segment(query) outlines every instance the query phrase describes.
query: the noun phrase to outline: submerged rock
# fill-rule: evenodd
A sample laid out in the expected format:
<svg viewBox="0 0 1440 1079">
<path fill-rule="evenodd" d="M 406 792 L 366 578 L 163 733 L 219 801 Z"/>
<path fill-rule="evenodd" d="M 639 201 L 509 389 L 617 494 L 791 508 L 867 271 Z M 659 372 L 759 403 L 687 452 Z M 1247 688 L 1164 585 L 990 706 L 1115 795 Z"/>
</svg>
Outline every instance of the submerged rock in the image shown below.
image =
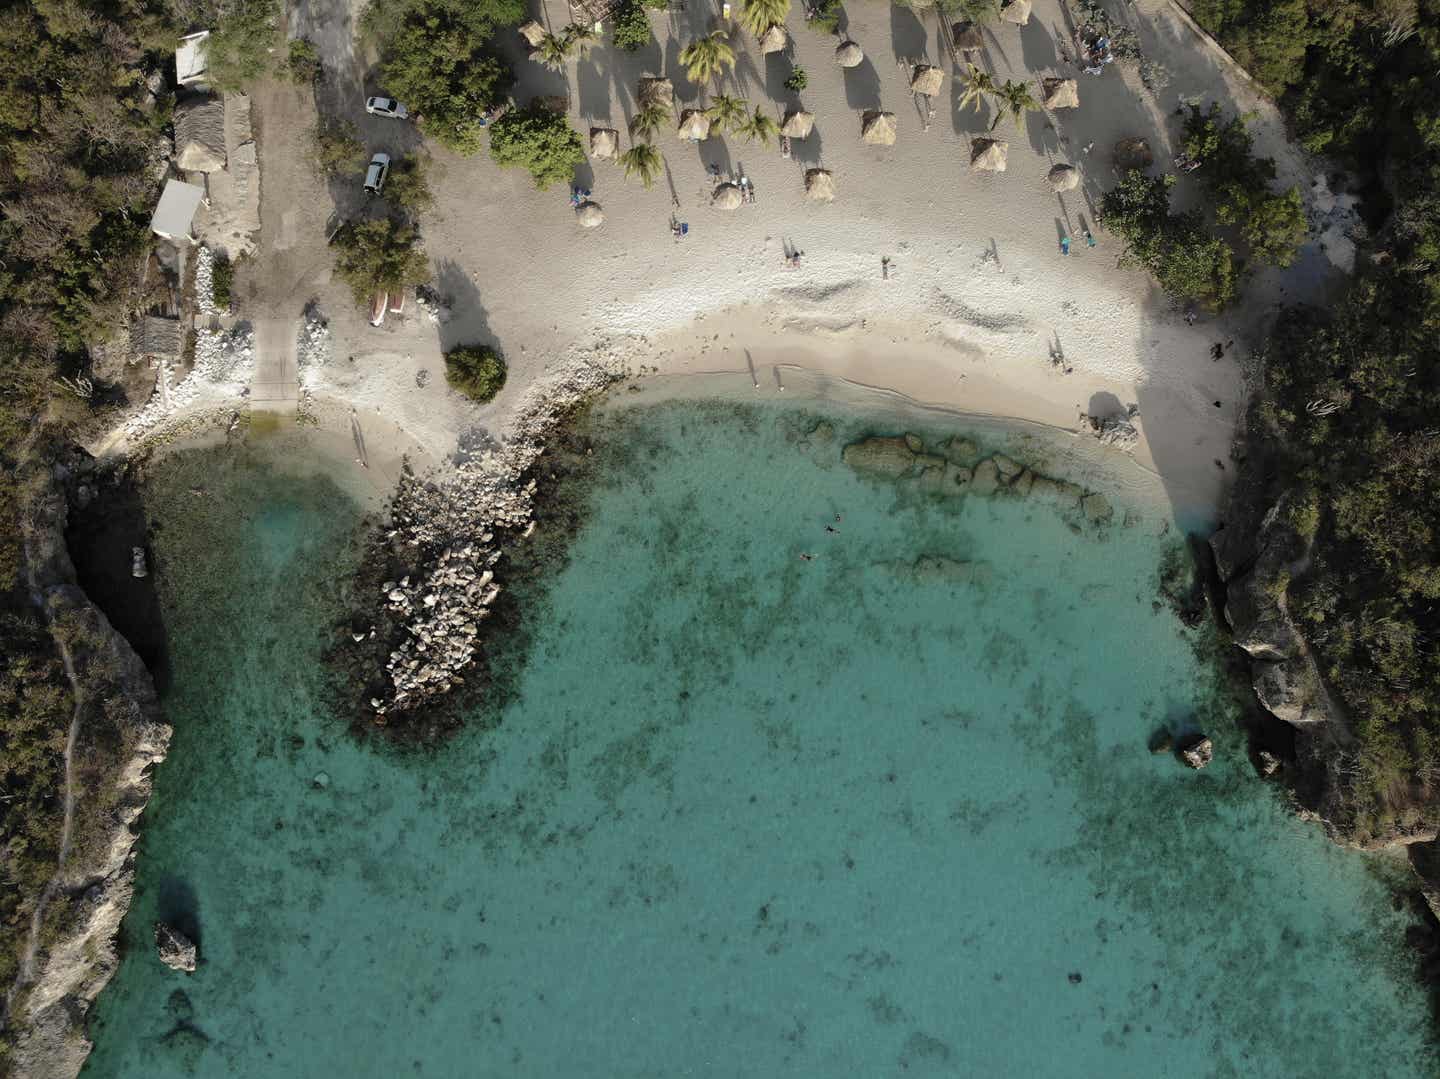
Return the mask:
<svg viewBox="0 0 1440 1079">
<path fill-rule="evenodd" d="M 991 495 L 999 488 L 999 469 L 993 457 L 979 463 L 974 470 L 970 485 L 973 492 L 980 495 Z"/>
<path fill-rule="evenodd" d="M 1024 471 L 1024 466 L 1008 456 L 1001 454 L 995 454 L 991 459 L 997 468 L 1001 481 L 1008 485 Z"/>
<path fill-rule="evenodd" d="M 1093 492 L 1080 499 L 1080 507 L 1089 521 L 1096 524 L 1108 523 L 1113 517 L 1113 508 L 1108 500 L 1104 495 L 1097 492 Z"/>
<path fill-rule="evenodd" d="M 844 446 L 841 459 L 855 471 L 886 478 L 897 479 L 909 474 L 915 463 L 916 455 L 905 438 L 875 436 Z"/>
<path fill-rule="evenodd" d="M 953 463 L 967 468 L 973 465 L 980 456 L 979 448 L 974 442 L 966 438 L 956 436 L 939 444 L 936 448 L 940 454 Z"/>
<path fill-rule="evenodd" d="M 197 958 L 197 946 L 177 929 L 163 922 L 156 922 L 155 927 L 155 939 L 158 956 L 163 963 L 172 969 L 192 974 L 196 968 Z"/>
<path fill-rule="evenodd" d="M 1188 766 L 1196 770 L 1203 769 L 1212 761 L 1214 753 L 1213 743 L 1207 736 L 1197 735 L 1187 740 L 1180 751 L 1181 760 Z"/>
<path fill-rule="evenodd" d="M 913 453 L 918 454 L 922 453 L 924 446 L 923 440 L 918 435 L 911 433 L 906 433 L 903 437 L 907 446 Z"/>
<path fill-rule="evenodd" d="M 1035 474 L 1026 468 L 1010 483 L 1010 490 L 1022 497 L 1030 495 L 1035 479 Z"/>
<path fill-rule="evenodd" d="M 1173 737 L 1168 730 L 1161 729 L 1152 734 L 1148 743 L 1148 748 L 1152 754 L 1167 754 L 1173 751 L 1174 747 Z"/>
</svg>

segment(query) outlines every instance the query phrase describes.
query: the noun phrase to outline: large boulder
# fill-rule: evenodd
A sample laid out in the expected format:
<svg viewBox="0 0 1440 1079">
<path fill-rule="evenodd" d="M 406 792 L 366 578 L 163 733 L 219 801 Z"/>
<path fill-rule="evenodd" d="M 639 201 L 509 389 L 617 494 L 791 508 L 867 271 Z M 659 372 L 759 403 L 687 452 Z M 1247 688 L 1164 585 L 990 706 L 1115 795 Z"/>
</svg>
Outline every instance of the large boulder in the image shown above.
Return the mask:
<svg viewBox="0 0 1440 1079">
<path fill-rule="evenodd" d="M 1302 648 L 1300 636 L 1293 626 L 1280 598 L 1284 591 L 1278 586 L 1289 579 L 1271 575 L 1277 571 L 1258 563 L 1255 568 L 1230 582 L 1226 591 L 1225 615 L 1232 629 L 1235 644 L 1256 660 L 1281 661 L 1299 654 Z"/>
<path fill-rule="evenodd" d="M 1299 656 L 1279 661 L 1252 661 L 1253 686 L 1262 705 L 1277 718 L 1292 725 L 1303 726 L 1326 723 L 1330 718 L 1318 674 L 1308 656 Z"/>
<path fill-rule="evenodd" d="M 1196 770 L 1203 769 L 1212 761 L 1214 753 L 1213 743 L 1208 737 L 1201 735 L 1195 735 L 1185 740 L 1180 749 L 1180 758 L 1188 766 Z"/>
<path fill-rule="evenodd" d="M 156 922 L 155 927 L 155 939 L 157 951 L 161 962 L 172 969 L 192 974 L 196 968 L 197 958 L 197 947 L 185 934 L 164 922 Z"/>
<path fill-rule="evenodd" d="M 842 460 L 858 473 L 890 479 L 898 479 L 910 473 L 916 463 L 916 455 L 905 438 L 874 436 L 845 446 L 842 452 Z"/>
<path fill-rule="evenodd" d="M 1001 482 L 1008 484 L 1012 483 L 1014 479 L 1020 475 L 1024 468 L 1020 463 L 1005 455 L 996 453 L 992 458 L 997 468 Z"/>
</svg>

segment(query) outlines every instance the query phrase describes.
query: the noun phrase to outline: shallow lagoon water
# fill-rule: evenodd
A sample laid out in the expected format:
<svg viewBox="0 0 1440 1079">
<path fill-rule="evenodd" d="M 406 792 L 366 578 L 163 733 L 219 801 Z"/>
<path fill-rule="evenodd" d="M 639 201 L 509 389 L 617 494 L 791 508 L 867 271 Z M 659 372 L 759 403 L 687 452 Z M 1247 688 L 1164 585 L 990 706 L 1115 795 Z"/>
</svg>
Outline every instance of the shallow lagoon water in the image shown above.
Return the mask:
<svg viewBox="0 0 1440 1079">
<path fill-rule="evenodd" d="M 359 506 L 316 471 L 294 472 L 289 443 L 179 454 L 153 468 L 149 499 L 174 672 L 166 703 L 177 732 L 146 821 L 123 967 L 97 1006 L 88 1076 L 977 1076 L 1416 1076 L 1430 1073 L 1424 996 L 1414 983 L 1382 862 L 1339 851 L 1297 820 L 1252 772 L 1214 676 L 1173 614 L 1155 601 L 1165 512 L 1132 505 L 1128 524 L 1076 530 L 1050 508 L 1003 500 L 934 501 L 856 476 L 839 462 L 840 444 L 860 420 L 842 415 L 835 441 L 801 437 L 815 422 L 797 411 L 710 402 L 606 412 L 592 419 L 597 481 L 565 567 L 547 588 L 525 588 L 531 646 L 498 729 L 469 728 L 437 753 L 401 755 L 355 741 L 326 711 L 319 659 L 345 591 Z M 1193 717 L 1217 736 L 1217 762 L 1196 774 L 1144 748 L 1155 726 Z M 149 940 L 160 915 L 193 926 L 205 961 L 190 978 L 165 969 Z M 940 575 L 915 569 L 927 555 L 968 565 Z"/>
</svg>

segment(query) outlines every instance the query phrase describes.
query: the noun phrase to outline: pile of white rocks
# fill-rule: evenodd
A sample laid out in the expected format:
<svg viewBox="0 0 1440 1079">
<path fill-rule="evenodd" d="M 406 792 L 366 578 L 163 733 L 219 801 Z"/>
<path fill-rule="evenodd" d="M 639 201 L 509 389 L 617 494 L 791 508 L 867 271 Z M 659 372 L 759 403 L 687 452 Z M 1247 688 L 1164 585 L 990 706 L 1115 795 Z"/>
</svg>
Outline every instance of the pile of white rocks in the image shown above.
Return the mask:
<svg viewBox="0 0 1440 1079">
<path fill-rule="evenodd" d="M 422 287 L 416 290 L 416 304 L 432 323 L 441 324 L 448 322 L 452 314 L 451 307 L 436 293 L 430 289 Z"/>
<path fill-rule="evenodd" d="M 1139 441 L 1139 432 L 1134 422 L 1139 413 L 1138 407 L 1131 403 L 1125 413 L 1103 417 L 1095 416 L 1086 417 L 1092 434 L 1097 438 L 1102 445 L 1125 451 L 1133 449 Z"/>
<path fill-rule="evenodd" d="M 526 477 L 544 450 L 544 441 L 565 413 L 615 380 L 611 368 L 582 362 L 527 394 L 505 440 L 461 462 L 453 471 L 427 479 L 404 473 L 392 502 L 389 538 L 418 551 L 418 572 L 381 585 L 381 604 L 404 623 L 406 638 L 391 652 L 386 665 L 388 695 L 369 699 L 376 717 L 412 709 L 464 682 L 461 673 L 474 659 L 481 643 L 480 626 L 501 591 L 493 574 L 505 540 L 528 537 L 534 529 L 533 506 L 536 482 Z"/>
<path fill-rule="evenodd" d="M 333 348 L 331 332 L 327 322 L 317 309 L 311 308 L 306 310 L 304 321 L 297 336 L 297 366 L 302 369 L 312 369 L 325 366 L 331 358 Z"/>
<path fill-rule="evenodd" d="M 148 431 L 170 416 L 208 397 L 231 398 L 240 393 L 254 367 L 254 339 L 249 329 L 238 328 L 230 331 L 197 331 L 194 367 L 179 384 L 171 385 L 172 369 L 170 362 L 163 363 L 157 372 L 156 387 L 146 406 L 125 422 L 126 432 L 133 437 Z"/>
<path fill-rule="evenodd" d="M 210 248 L 202 246 L 197 249 L 194 281 L 197 307 L 201 314 L 212 315 L 221 313 L 215 304 L 213 283 L 214 255 Z"/>
</svg>

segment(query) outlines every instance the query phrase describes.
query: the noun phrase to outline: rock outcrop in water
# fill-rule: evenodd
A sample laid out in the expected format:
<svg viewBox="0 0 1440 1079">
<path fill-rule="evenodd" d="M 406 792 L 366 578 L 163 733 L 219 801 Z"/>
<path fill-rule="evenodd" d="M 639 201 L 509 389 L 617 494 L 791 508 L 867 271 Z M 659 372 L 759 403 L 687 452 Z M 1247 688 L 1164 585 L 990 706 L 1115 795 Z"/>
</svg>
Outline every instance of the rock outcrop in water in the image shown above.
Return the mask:
<svg viewBox="0 0 1440 1079">
<path fill-rule="evenodd" d="M 495 574 L 506 544 L 527 535 L 533 526 L 535 481 L 526 477 L 544 452 L 545 440 L 564 416 L 611 383 L 615 376 L 607 369 L 587 364 L 567 370 L 560 378 L 532 389 L 503 441 L 489 443 L 469 454 L 451 471 L 423 478 L 405 469 L 392 502 L 386 541 L 396 560 L 411 567 L 410 572 L 380 584 L 375 624 L 392 627 L 382 689 L 367 695 L 367 711 L 383 726 L 464 684 L 464 673 L 481 648 L 481 627 L 501 591 Z"/>
<path fill-rule="evenodd" d="M 25 576 L 33 598 L 45 613 L 70 680 L 75 707 L 67 750 L 65 797 L 67 809 L 60 864 L 45 892 L 9 1003 L 13 1073 L 32 1079 L 69 1079 L 78 1073 L 91 1047 L 85 1030 L 88 1010 L 117 967 L 116 938 L 132 897 L 134 825 L 150 797 L 152 768 L 164 758 L 172 730 L 164 723 L 149 672 L 129 644 L 76 584 L 75 569 L 64 541 L 67 507 L 60 485 L 64 470 L 33 500 L 24 531 Z"/>
<path fill-rule="evenodd" d="M 197 947 L 186 935 L 179 930 L 163 922 L 157 922 L 155 926 L 155 940 L 158 957 L 169 968 L 186 973 L 193 973 L 197 964 Z"/>
<path fill-rule="evenodd" d="M 1097 526 L 1111 523 L 1114 511 L 1107 497 L 1067 481 L 1038 474 L 1022 463 L 1000 452 L 983 458 L 975 443 L 959 436 L 937 443 L 933 453 L 927 451 L 922 439 L 911 432 L 900 436 L 870 436 L 845 445 L 841 459 L 859 475 L 894 482 L 914 482 L 922 492 L 940 496 L 977 495 L 987 497 L 1004 494 L 1050 504 L 1062 511 L 1077 511 L 1080 519 Z"/>
</svg>

